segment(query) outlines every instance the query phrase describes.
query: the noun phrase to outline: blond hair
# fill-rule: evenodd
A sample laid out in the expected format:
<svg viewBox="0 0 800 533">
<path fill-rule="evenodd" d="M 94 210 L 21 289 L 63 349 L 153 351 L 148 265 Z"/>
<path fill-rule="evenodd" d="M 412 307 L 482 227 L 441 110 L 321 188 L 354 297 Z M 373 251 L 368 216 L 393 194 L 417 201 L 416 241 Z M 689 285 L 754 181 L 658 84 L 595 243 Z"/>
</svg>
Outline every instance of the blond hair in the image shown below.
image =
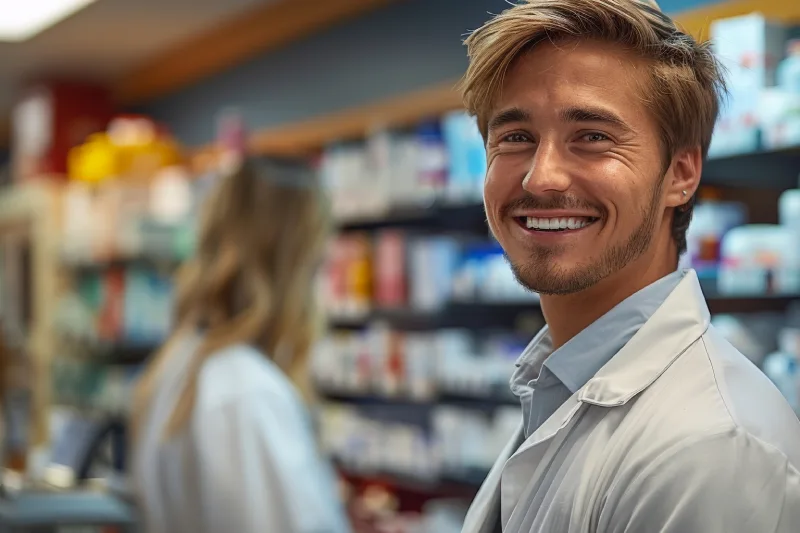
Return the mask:
<svg viewBox="0 0 800 533">
<path fill-rule="evenodd" d="M 146 412 L 167 359 L 173 352 L 172 345 L 194 330 L 201 334 L 202 341 L 191 361 L 186 385 L 166 426 L 166 436 L 172 435 L 185 424 L 191 413 L 196 399 L 198 374 L 204 362 L 218 350 L 234 344 L 249 344 L 258 348 L 284 371 L 308 400 L 311 396 L 307 368 L 308 355 L 321 330 L 322 320 L 317 302 L 314 279 L 329 231 L 329 214 L 324 196 L 314 180 L 275 168 L 268 171 L 248 161 L 237 171 L 220 182 L 205 204 L 195 256 L 184 264 L 178 274 L 174 332 L 149 365 L 136 387 L 134 398 L 134 431 L 139 424 L 138 419 Z"/>
<path fill-rule="evenodd" d="M 641 98 L 659 125 L 666 165 L 678 149 L 699 147 L 704 158 L 707 154 L 725 86 L 722 68 L 712 51 L 709 41 L 698 41 L 678 28 L 674 22 L 660 11 L 656 3 L 633 0 L 525 0 L 490 20 L 466 39 L 470 63 L 461 85 L 465 107 L 476 116 L 482 134 L 486 137 L 489 117 L 503 84 L 504 76 L 516 58 L 542 41 L 593 40 L 615 43 L 635 53 L 649 62 L 649 78 Z M 676 210 L 671 231 L 681 254 L 686 248 L 685 234 L 690 221 L 694 200 L 694 196 L 684 210 Z"/>
</svg>

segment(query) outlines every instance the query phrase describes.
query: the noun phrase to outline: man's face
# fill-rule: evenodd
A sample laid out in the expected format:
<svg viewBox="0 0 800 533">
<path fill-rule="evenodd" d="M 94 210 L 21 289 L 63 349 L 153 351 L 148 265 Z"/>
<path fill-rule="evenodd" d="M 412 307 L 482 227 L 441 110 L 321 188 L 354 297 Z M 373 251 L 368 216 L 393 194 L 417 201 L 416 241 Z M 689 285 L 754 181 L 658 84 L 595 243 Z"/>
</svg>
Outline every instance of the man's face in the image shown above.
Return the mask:
<svg viewBox="0 0 800 533">
<path fill-rule="evenodd" d="M 541 43 L 515 61 L 507 73 L 500 96 L 489 118 L 487 145 L 488 169 L 485 185 L 485 202 L 488 221 L 522 285 L 544 294 L 568 294 L 582 291 L 625 267 L 648 252 L 655 233 L 669 224 L 663 199 L 664 162 L 658 127 L 643 103 L 647 67 L 641 59 L 615 45 L 588 41 L 576 43 Z"/>
</svg>

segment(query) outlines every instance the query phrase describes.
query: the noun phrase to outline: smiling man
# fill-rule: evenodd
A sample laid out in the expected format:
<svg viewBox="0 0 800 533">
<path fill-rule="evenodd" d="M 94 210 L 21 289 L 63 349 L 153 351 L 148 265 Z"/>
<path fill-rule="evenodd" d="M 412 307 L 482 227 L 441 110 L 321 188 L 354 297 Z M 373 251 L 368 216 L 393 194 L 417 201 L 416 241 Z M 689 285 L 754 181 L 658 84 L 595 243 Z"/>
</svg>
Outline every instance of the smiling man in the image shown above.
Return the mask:
<svg viewBox="0 0 800 533">
<path fill-rule="evenodd" d="M 520 283 L 539 294 L 547 325 L 520 356 L 511 384 L 523 407 L 523 425 L 489 474 L 468 515 L 464 532 L 631 533 L 763 533 L 800 531 L 800 422 L 772 384 L 709 325 L 709 312 L 694 271 L 676 272 L 679 255 L 685 251 L 685 235 L 724 87 L 720 67 L 709 46 L 681 32 L 654 4 L 627 0 L 527 0 L 492 19 L 467 39 L 470 63 L 463 85 L 465 104 L 476 116 L 486 142 L 488 169 L 485 185 L 486 216 Z"/>
</svg>

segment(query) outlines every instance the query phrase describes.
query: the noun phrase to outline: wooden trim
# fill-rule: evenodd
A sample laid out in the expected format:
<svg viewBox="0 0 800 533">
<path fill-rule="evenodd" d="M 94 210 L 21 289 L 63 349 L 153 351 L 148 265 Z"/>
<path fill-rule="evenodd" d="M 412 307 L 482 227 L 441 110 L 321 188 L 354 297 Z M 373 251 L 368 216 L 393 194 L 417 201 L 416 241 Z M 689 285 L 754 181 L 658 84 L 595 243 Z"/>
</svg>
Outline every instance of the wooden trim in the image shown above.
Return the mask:
<svg viewBox="0 0 800 533">
<path fill-rule="evenodd" d="M 31 246 L 33 316 L 31 321 L 32 327 L 27 340 L 26 347 L 30 360 L 32 398 L 29 452 L 45 445 L 49 439 L 49 416 L 52 399 L 52 384 L 51 367 L 57 346 L 54 329 L 57 298 L 57 282 L 59 265 L 57 256 L 59 231 L 59 201 L 60 185 L 48 182 L 44 176 L 39 183 L 22 184 L 0 191 L 0 232 L 15 232 L 24 227 Z"/>
<path fill-rule="evenodd" d="M 734 0 L 717 3 L 676 14 L 674 20 L 687 31 L 696 37 L 706 39 L 710 39 L 710 25 L 716 19 L 732 17 L 758 12 L 770 19 L 785 23 L 800 23 L 800 2 L 796 0 Z"/>
<path fill-rule="evenodd" d="M 463 107 L 461 97 L 455 86 L 458 80 L 453 80 L 429 88 L 365 105 L 333 113 L 316 118 L 260 131 L 251 136 L 250 150 L 256 154 L 279 156 L 301 156 L 310 155 L 335 142 L 362 138 L 372 129 L 379 126 L 399 128 L 413 125 L 428 117 L 439 117 L 443 113 Z"/>
<path fill-rule="evenodd" d="M 322 30 L 326 28 L 374 9 L 388 5 L 396 0 L 274 0 L 265 6 L 260 7 L 219 26 L 206 34 L 186 42 L 124 76 L 115 84 L 114 93 L 118 102 L 122 104 L 138 103 L 190 84 L 251 57 Z"/>
<path fill-rule="evenodd" d="M 455 87 L 457 79 L 433 87 L 381 101 L 333 113 L 316 118 L 259 131 L 252 135 L 250 142 L 250 150 L 255 154 L 294 157 L 311 155 L 318 152 L 331 143 L 362 138 L 375 126 L 403 127 L 412 125 L 427 117 L 433 117 L 462 107 L 461 97 Z M 730 17 L 758 11 L 775 20 L 785 22 L 800 21 L 800 2 L 788 3 L 783 0 L 740 0 L 703 7 L 676 15 L 674 20 L 695 35 L 708 37 L 710 22 L 719 18 Z"/>
</svg>

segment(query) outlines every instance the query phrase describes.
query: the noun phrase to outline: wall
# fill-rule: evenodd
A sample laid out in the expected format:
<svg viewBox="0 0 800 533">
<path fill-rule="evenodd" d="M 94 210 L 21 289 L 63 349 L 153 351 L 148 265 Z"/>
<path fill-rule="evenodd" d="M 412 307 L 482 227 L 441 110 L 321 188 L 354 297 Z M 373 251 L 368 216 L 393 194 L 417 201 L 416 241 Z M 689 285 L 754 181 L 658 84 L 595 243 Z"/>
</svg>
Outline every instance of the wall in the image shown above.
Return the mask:
<svg viewBox="0 0 800 533">
<path fill-rule="evenodd" d="M 201 144 L 213 139 L 215 113 L 227 106 L 235 106 L 243 110 L 250 128 L 264 128 L 307 118 L 395 95 L 459 77 L 467 66 L 466 53 L 462 43 L 466 33 L 477 27 L 488 18 L 488 13 L 497 13 L 509 6 L 505 0 L 407 0 L 372 13 L 266 55 L 233 67 L 198 84 L 152 102 L 140 109 L 167 124 L 182 141 L 190 145 Z M 661 8 L 670 13 L 715 2 L 713 0 L 661 0 Z"/>
</svg>

